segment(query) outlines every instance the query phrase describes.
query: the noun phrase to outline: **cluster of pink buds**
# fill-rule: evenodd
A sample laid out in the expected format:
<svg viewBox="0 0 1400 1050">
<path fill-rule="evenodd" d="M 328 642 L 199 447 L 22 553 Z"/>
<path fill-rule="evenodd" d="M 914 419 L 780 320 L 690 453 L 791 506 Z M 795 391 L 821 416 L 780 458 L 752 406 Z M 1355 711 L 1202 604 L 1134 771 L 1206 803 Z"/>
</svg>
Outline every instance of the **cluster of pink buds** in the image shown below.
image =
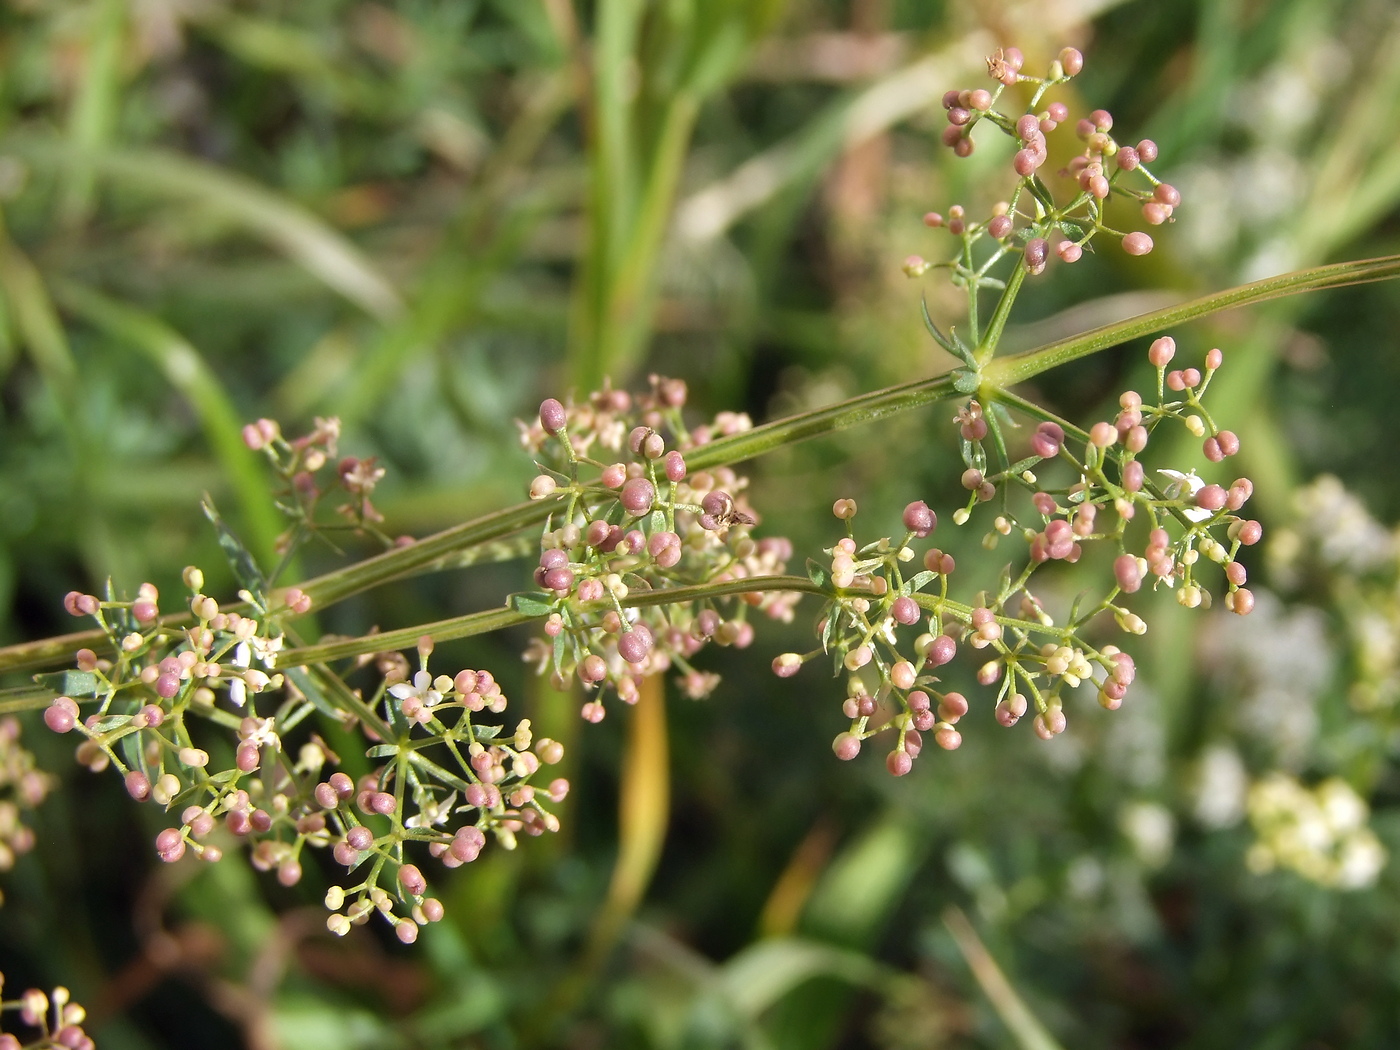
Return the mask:
<svg viewBox="0 0 1400 1050">
<path fill-rule="evenodd" d="M 0 1050 L 94 1050 L 95 1042 L 84 1030 L 83 1025 L 87 1018 L 85 1008 L 73 1001 L 67 988 L 58 986 L 48 995 L 38 988 L 27 989 L 15 1000 L 4 1000 L 4 975 L 0 972 L 0 1012 L 16 1012 L 23 1025 L 38 1032 L 23 1044 L 13 1033 L 0 1033 Z"/>
<path fill-rule="evenodd" d="M 54 732 L 81 734 L 77 760 L 96 772 L 115 765 L 131 797 L 179 815 L 179 825 L 161 831 L 154 842 L 158 857 L 172 864 L 190 854 L 208 863 L 221 860 L 229 844 L 246 842 L 253 866 L 292 886 L 302 879 L 302 850 L 323 847 L 350 870 L 367 866 L 363 882 L 334 892 L 352 898 L 348 911 L 331 916 L 330 928 L 340 934 L 377 912 L 393 925 L 400 940 L 415 940 L 418 926 L 441 917 L 442 904 L 424 895 L 418 870 L 404 858 L 404 845 L 416 841 L 450 867 L 475 858 L 490 834 L 511 849 L 518 833 L 537 834 L 559 827 L 543 803 L 563 799 L 569 785 L 559 778 L 539 789 L 530 782 L 540 769 L 563 758 L 558 742 L 534 739 L 525 720 L 506 738 L 500 725 L 475 722 L 473 715 L 504 712 L 507 700 L 488 671 L 464 670 L 451 677 L 429 673 L 430 639 L 420 641 L 418 671 L 398 652 L 377 655 L 382 680 L 378 695 L 367 702 L 324 667 L 279 667 L 284 619 L 309 611 L 310 599 L 295 587 L 282 592 L 274 608 L 260 593 L 241 591 L 242 606 L 225 609 L 203 591 L 204 573 L 192 566 L 183 573 L 193 625 L 178 628 L 160 622 L 156 589 L 144 584 L 135 602 L 71 593 L 64 602 L 71 613 L 92 616 L 107 635 L 110 657 L 85 648 L 77 654 L 77 669 L 39 679 L 65 691 L 46 708 L 43 719 Z M 333 768 L 340 759 L 316 733 L 302 730 L 296 744 L 285 737 L 317 711 L 336 712 L 347 728 L 359 727 L 378 766 L 357 781 Z M 399 872 L 391 890 L 379 885 L 385 873 Z M 232 764 L 220 769 L 224 754 L 232 754 Z M 79 704 L 96 706 L 85 718 Z"/>
<path fill-rule="evenodd" d="M 1164 336 L 1148 350 L 1159 377 L 1154 405 L 1133 390 L 1122 394 L 1117 419 L 1095 423 L 1085 432 L 1043 417 L 1027 438 L 1029 456 L 992 471 L 983 440 L 996 437 L 997 452 L 1006 446 L 1009 416 L 1000 401 L 989 411 L 970 401 L 954 417 L 963 445 L 969 502 L 952 515 L 963 526 L 981 504 L 999 503 L 982 545 L 993 549 L 1004 537 L 1019 536 L 1027 547 L 1019 572 L 1008 566 L 995 586 L 960 602 L 949 596 L 955 560 L 935 546 L 918 555 L 913 543 L 932 534 L 937 518 L 922 501 L 908 505 L 903 515 L 904 534 L 859 543 L 850 525 L 857 511 L 853 500 L 837 500 L 832 513 L 847 524 L 848 535 L 827 551 L 831 562 L 811 576 L 829 599 L 818 628 L 820 646 L 809 653 L 784 653 L 772 663 L 776 675 L 790 677 L 809 661 L 824 656 L 849 681 L 843 711 L 851 725 L 833 741 L 837 757 L 852 759 L 871 736 L 894 734 L 886 765 L 897 776 L 909 771 L 930 730 L 938 747 L 952 751 L 962 742 L 958 723 L 977 703 L 963 694 L 941 688 L 942 669 L 961 650 L 977 651 L 976 681 L 997 691 L 989 703 L 996 722 L 1009 727 L 1033 711 L 1035 732 L 1047 740 L 1066 729 L 1063 693 L 1084 686 L 1095 687 L 1102 707 L 1119 708 L 1136 673 L 1132 657 L 1100 639 L 1107 620 L 1129 635 L 1144 634 L 1147 624 L 1122 602 L 1146 583 L 1175 589 L 1179 603 L 1190 608 L 1210 606 L 1211 594 L 1199 576 L 1203 563 L 1223 566 L 1225 607 L 1244 616 L 1255 604 L 1238 553 L 1261 539 L 1261 525 L 1239 514 L 1254 490 L 1250 480 L 1240 477 L 1228 485 L 1208 483 L 1193 472 L 1158 470 L 1161 484 L 1150 477 L 1141 459 L 1158 427 L 1172 419 L 1205 441 L 1206 456 L 1216 462 L 1240 447 L 1233 433 L 1219 429 L 1200 400 L 1224 356 L 1217 348 L 1206 355 L 1204 372 L 1193 368 L 1167 373 L 1176 345 Z M 1076 563 L 1092 543 L 1116 549 L 1111 583 L 1097 602 L 1082 595 L 1069 610 L 1053 615 L 1031 587 L 1035 574 L 1054 562 Z M 1070 473 L 1064 484 L 1049 483 L 1068 466 Z"/>
<path fill-rule="evenodd" d="M 30 851 L 36 843 L 34 833 L 23 821 L 24 812 L 38 806 L 54 785 L 52 779 L 36 767 L 33 755 L 22 746 L 20 739 L 20 724 L 15 717 L 0 718 L 0 874 L 11 870 L 17 857 Z M 0 892 L 0 906 L 5 901 Z"/>
<path fill-rule="evenodd" d="M 298 438 L 285 439 L 276 421 L 264 418 L 243 427 L 242 438 L 251 450 L 264 452 L 284 487 L 278 492 L 278 506 L 292 523 L 278 541 L 279 551 L 285 553 L 313 532 L 348 528 L 374 536 L 387 546 L 394 542 L 375 528 L 384 518 L 371 501 L 374 490 L 387 473 L 374 457 L 337 456 L 341 426 L 338 418 L 316 418 L 312 431 Z M 319 521 L 316 514 L 321 502 L 334 491 L 342 498 L 334 512 L 346 521 Z"/>
<path fill-rule="evenodd" d="M 546 527 L 534 579 L 541 591 L 513 596 L 515 608 L 543 617 L 545 639 L 536 641 L 526 655 L 561 687 L 574 676 L 590 691 L 611 687 L 624 702 L 635 703 L 642 676 L 678 669 L 682 691 L 696 699 L 710 693 L 718 677 L 697 669 L 690 661 L 708 642 L 745 647 L 754 639 L 750 611 L 788 622 L 797 594 L 773 591 L 748 592 L 666 601 L 665 591 L 702 587 L 783 574 L 792 546 L 782 538 L 753 539 L 749 531 L 759 520 L 746 499 L 747 480 L 727 468 L 690 473 L 684 453 L 718 436 L 750 428 L 747 416 L 723 412 L 709 425 L 688 428 L 681 416 L 687 393 L 684 382 L 652 375 L 650 392 L 638 397 L 608 387 L 569 407 L 554 398 L 542 402 L 537 424 L 521 426 L 523 442 L 534 451 L 554 450 L 556 458 L 530 483 L 531 498 L 553 500 L 558 508 Z M 606 714 L 598 692 L 583 705 L 582 716 L 596 723 Z M 643 593 L 650 601 L 643 607 L 631 600 Z"/>
<path fill-rule="evenodd" d="M 1118 237 L 1125 253 L 1139 257 L 1153 250 L 1153 239 L 1144 231 L 1121 232 L 1108 225 L 1106 208 L 1114 195 L 1140 205 L 1142 217 L 1153 226 L 1168 221 L 1181 202 L 1179 191 L 1155 177 L 1147 167 L 1157 159 L 1157 146 L 1150 140 L 1121 146 L 1111 134 L 1113 116 L 1100 108 L 1077 122 L 1074 129 L 1085 146 L 1058 175 L 1074 182 L 1070 195 L 1058 201 L 1051 184 L 1041 177 L 1050 153 L 1047 137 L 1070 120 L 1069 108 L 1059 101 L 1043 104 L 1046 92 L 1076 75 L 1083 67 L 1083 56 L 1074 48 L 1064 48 L 1042 78 L 1023 73 L 1024 58 L 1018 49 L 1006 48 L 988 58 L 988 71 L 997 87 L 948 91 L 942 99 L 949 123 L 942 136 L 943 142 L 962 158 L 974 151 L 973 130 L 981 123 L 990 123 L 1017 142 L 1011 164 L 1017 183 L 1009 199 L 995 203 L 987 220 L 971 221 L 961 205 L 953 205 L 947 219 L 935 211 L 925 215 L 926 225 L 946 228 L 963 242 L 957 259 L 943 265 L 954 270 L 954 281 L 972 286 L 993 284 L 985 275 L 1003 256 L 1019 252 L 1026 271 L 1033 275 L 1043 273 L 1053 253 L 1066 263 L 1077 262 L 1098 233 Z M 1032 97 L 1024 113 L 1005 113 L 996 108 L 1007 87 L 1017 84 L 1033 85 Z M 913 255 L 904 264 L 910 276 L 920 276 L 935 265 Z M 973 260 L 973 245 L 985 236 L 994 244 L 988 259 Z M 1123 180 L 1133 172 L 1146 188 L 1129 188 Z"/>
</svg>

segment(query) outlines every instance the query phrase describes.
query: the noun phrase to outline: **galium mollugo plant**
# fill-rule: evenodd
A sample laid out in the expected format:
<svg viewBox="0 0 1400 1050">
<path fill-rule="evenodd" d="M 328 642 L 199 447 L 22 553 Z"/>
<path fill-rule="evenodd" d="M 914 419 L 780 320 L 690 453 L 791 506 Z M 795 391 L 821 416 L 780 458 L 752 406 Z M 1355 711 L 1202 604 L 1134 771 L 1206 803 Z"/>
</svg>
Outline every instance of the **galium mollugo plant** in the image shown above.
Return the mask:
<svg viewBox="0 0 1400 1050">
<path fill-rule="evenodd" d="M 723 412 L 702 426 L 686 422 L 686 385 L 658 375 L 635 397 L 609 386 L 579 398 L 547 398 L 521 436 L 539 462 L 525 502 L 418 540 L 385 536 L 370 497 L 383 472 L 372 460 L 338 458 L 339 423 L 321 419 L 306 437 L 289 440 L 267 419 L 244 429 L 247 445 L 267 452 L 288 524 L 278 566 L 266 575 L 210 505 L 208 513 L 242 588 L 235 603 L 205 595 L 201 571 L 187 569 L 180 612 L 162 616 L 156 588 L 144 584 L 133 598 L 72 592 L 64 603 L 73 615 L 95 619 L 95 631 L 0 649 L 0 670 L 69 663 L 10 697 L 11 705 L 43 707 L 50 730 L 79 735 L 78 760 L 93 769 L 116 768 L 134 799 L 160 805 L 179 819 L 156 838 L 161 858 L 217 860 L 232 842 L 248 842 L 253 863 L 288 884 L 299 881 L 306 849 L 329 849 L 348 877 L 327 894 L 328 926 L 338 934 L 378 913 L 406 943 L 443 912 L 422 868 L 469 863 L 493 840 L 500 848 L 559 826 L 550 808 L 569 788 L 543 771 L 563 756 L 558 742 L 535 738 L 528 720 L 500 723 L 508 702 L 489 671 L 428 666 L 437 643 L 534 621 L 544 633 L 525 655 L 561 688 L 577 683 L 586 720 L 603 718 L 605 694 L 633 702 L 643 676 L 677 671 L 683 692 L 702 697 L 718 684 L 701 660 L 705 644 L 748 646 L 762 617 L 789 619 L 804 593 L 823 601 L 813 651 L 778 655 L 773 670 L 784 676 L 821 657 L 846 681 L 835 753 L 851 759 L 878 733 L 889 737 L 888 769 L 906 774 L 929 732 L 940 748 L 954 750 L 975 718 L 1011 725 L 1028 714 L 1041 737 L 1064 732 L 1067 692 L 1092 686 L 1108 709 L 1122 703 L 1136 671 L 1119 643 L 1147 630 L 1131 596 L 1145 588 L 1170 588 L 1187 608 L 1220 602 L 1242 615 L 1254 604 L 1238 554 L 1262 533 L 1242 512 L 1253 490 L 1248 478 L 1210 480 L 1150 459 L 1161 426 L 1185 426 L 1214 465 L 1239 451 L 1239 438 L 1216 422 L 1202 400 L 1225 355 L 1212 349 L 1198 366 L 1178 367 L 1170 335 L 1151 343 L 1154 389 L 1124 392 L 1114 415 L 1083 428 L 1014 393 L 1014 385 L 1059 364 L 1233 305 L 1400 273 L 1394 257 L 1291 274 L 1142 316 L 1015 356 L 997 356 L 998 343 L 1024 280 L 1045 273 L 1050 255 L 1075 263 L 1099 236 L 1117 237 L 1131 256 L 1150 239 L 1108 226 L 1109 210 L 1128 202 L 1150 223 L 1168 220 L 1181 198 L 1150 173 L 1155 147 L 1118 145 L 1110 116 L 1098 110 L 1077 125 L 1083 149 L 1059 179 L 1042 175 L 1049 139 L 1070 114 L 1045 94 L 1083 67 L 1068 48 L 1040 79 L 1023 74 L 1020 54 L 1007 48 L 988 61 L 996 86 L 945 97 L 953 152 L 966 156 L 982 123 L 1016 138 L 1013 189 L 984 222 L 948 208 L 955 249 L 946 264 L 907 263 L 911 276 L 943 271 L 967 294 L 965 332 L 924 319 L 933 338 L 960 361 L 954 370 L 755 427 L 744 415 Z M 986 547 L 1016 544 L 1016 553 L 997 579 L 966 581 L 949 554 L 928 545 L 939 516 L 921 500 L 907 506 L 897 531 L 857 535 L 855 501 L 839 498 L 833 508 L 846 531 L 798 576 L 785 571 L 794 554 L 787 540 L 757 535 L 761 503 L 733 465 L 786 444 L 943 401 L 954 401 L 966 500 L 945 515 L 956 528 L 983 527 Z M 404 576 L 519 550 L 532 529 L 533 586 L 495 608 L 354 638 L 303 639 L 305 613 Z M 332 523 L 373 537 L 384 552 L 290 587 L 278 582 L 297 548 Z M 1094 596 L 1055 610 L 1041 581 L 1078 561 L 1106 568 Z M 328 724 L 359 733 L 370 769 L 353 778 L 322 735 Z M 942 688 L 949 664 L 969 651 L 985 697 Z M 1025 82 L 1032 90 L 1026 113 L 1005 113 L 1006 88 Z M 348 498 L 329 522 L 318 512 L 333 489 Z M 997 293 L 984 325 L 981 299 Z"/>
</svg>

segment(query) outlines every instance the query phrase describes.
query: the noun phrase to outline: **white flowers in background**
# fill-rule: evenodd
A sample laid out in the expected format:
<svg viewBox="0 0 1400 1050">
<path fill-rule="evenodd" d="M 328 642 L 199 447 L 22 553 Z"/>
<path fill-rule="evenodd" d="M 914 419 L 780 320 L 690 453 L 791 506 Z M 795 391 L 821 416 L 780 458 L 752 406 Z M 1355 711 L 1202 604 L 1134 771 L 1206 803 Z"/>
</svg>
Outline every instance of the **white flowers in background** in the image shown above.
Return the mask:
<svg viewBox="0 0 1400 1050">
<path fill-rule="evenodd" d="M 1284 773 L 1273 773 L 1251 786 L 1248 801 L 1249 817 L 1258 837 L 1245 857 L 1250 870 L 1260 874 L 1285 867 L 1320 885 L 1345 890 L 1366 888 L 1375 882 L 1386 861 L 1386 851 L 1367 823 L 1369 812 L 1367 804 L 1343 779 L 1333 777 L 1311 789 Z"/>
<path fill-rule="evenodd" d="M 1175 821 L 1170 811 L 1158 802 L 1137 801 L 1126 804 L 1119 812 L 1119 827 L 1129 841 L 1137 858 L 1146 868 L 1157 868 L 1163 866 L 1170 858 L 1175 842 Z"/>
<path fill-rule="evenodd" d="M 1207 748 L 1201 756 L 1195 783 L 1194 815 L 1202 825 L 1212 828 L 1224 828 L 1238 823 L 1245 816 L 1249 777 L 1241 756 L 1232 746 L 1215 744 Z"/>
</svg>

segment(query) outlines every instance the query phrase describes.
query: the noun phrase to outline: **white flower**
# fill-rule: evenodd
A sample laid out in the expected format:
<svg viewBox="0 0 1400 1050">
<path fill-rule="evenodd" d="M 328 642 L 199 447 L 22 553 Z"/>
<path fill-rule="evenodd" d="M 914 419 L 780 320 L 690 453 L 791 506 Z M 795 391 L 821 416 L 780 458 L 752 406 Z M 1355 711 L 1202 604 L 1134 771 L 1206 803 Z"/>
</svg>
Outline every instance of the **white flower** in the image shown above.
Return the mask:
<svg viewBox="0 0 1400 1050">
<path fill-rule="evenodd" d="M 451 814 L 456 801 L 456 792 L 452 792 L 441 801 L 435 801 L 430 797 L 419 802 L 419 812 L 405 820 L 405 827 L 411 828 L 418 827 L 425 828 L 445 823 Z"/>
<path fill-rule="evenodd" d="M 407 682 L 401 682 L 390 686 L 389 691 L 392 696 L 401 701 L 414 697 L 419 698 L 424 706 L 430 708 L 441 702 L 443 695 L 433 686 L 433 677 L 427 670 L 420 670 L 415 674 L 411 684 Z"/>
<path fill-rule="evenodd" d="M 1184 474 L 1170 469 L 1159 469 L 1158 473 L 1172 480 L 1163 491 L 1167 499 L 1174 500 L 1192 497 L 1205 485 L 1204 481 L 1192 470 Z M 1185 507 L 1181 513 L 1190 521 L 1197 522 L 1209 518 L 1213 512 L 1201 507 Z"/>
<path fill-rule="evenodd" d="M 276 663 L 276 654 L 283 648 L 284 636 L 280 635 L 273 638 L 255 637 L 250 640 L 254 653 L 259 661 L 267 668 L 273 668 Z"/>
<path fill-rule="evenodd" d="M 244 742 L 253 743 L 259 747 L 272 746 L 280 750 L 281 742 L 275 728 L 275 716 L 266 718 L 250 718 L 244 719 L 240 732 L 240 736 Z"/>
</svg>

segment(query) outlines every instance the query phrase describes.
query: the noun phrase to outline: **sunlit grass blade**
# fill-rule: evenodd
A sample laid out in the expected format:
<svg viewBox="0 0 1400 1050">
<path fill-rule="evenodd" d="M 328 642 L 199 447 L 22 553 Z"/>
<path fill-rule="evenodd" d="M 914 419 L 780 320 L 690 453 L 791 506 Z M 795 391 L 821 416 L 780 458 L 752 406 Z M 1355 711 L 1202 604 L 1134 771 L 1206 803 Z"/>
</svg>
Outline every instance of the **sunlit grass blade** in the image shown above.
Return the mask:
<svg viewBox="0 0 1400 1050">
<path fill-rule="evenodd" d="M 951 906 L 943 915 L 944 924 L 983 991 L 1021 1050 L 1063 1050 L 1021 998 L 989 952 L 962 910 Z"/>
<path fill-rule="evenodd" d="M 392 284 L 354 244 L 311 213 L 251 180 L 184 156 L 153 149 L 134 151 L 113 150 L 85 153 L 54 139 L 17 135 L 6 140 L 7 149 L 38 167 L 54 173 L 76 163 L 90 163 L 99 175 L 112 180 L 128 191 L 187 200 L 238 224 L 301 265 L 329 287 L 380 320 L 390 320 L 402 311 L 402 301 Z"/>
</svg>

